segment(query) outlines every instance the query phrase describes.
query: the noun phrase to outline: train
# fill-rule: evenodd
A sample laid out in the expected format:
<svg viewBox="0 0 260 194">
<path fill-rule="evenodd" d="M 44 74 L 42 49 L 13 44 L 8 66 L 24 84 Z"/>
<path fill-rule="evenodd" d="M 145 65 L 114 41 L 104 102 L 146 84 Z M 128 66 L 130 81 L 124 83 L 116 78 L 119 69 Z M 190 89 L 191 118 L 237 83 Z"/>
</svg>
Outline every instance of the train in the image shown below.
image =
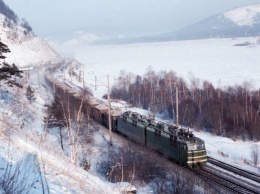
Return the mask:
<svg viewBox="0 0 260 194">
<path fill-rule="evenodd" d="M 111 121 L 111 127 L 114 132 L 118 132 L 138 143 L 162 154 L 179 164 L 192 169 L 201 168 L 207 163 L 207 158 L 205 144 L 203 140 L 197 137 L 187 128 L 154 120 L 136 112 L 127 111 L 122 113 L 119 110 L 111 109 L 110 113 Z M 88 114 L 97 122 L 109 128 L 109 121 L 108 106 L 103 102 L 93 97 L 84 98 L 84 105 L 88 111 Z M 69 94 L 71 99 L 77 101 L 82 101 L 82 94 L 67 84 L 56 79 L 51 74 L 55 69 L 50 68 L 45 71 L 45 77 L 46 81 L 58 95 Z"/>
</svg>

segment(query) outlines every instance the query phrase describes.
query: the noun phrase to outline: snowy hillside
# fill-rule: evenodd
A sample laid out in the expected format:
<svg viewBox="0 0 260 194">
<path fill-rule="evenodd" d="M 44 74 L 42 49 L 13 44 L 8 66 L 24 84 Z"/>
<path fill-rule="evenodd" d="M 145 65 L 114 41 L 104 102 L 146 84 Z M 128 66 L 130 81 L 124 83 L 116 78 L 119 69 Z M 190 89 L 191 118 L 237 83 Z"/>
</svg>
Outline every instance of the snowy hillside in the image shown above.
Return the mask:
<svg viewBox="0 0 260 194">
<path fill-rule="evenodd" d="M 29 79 L 24 77 L 23 82 L 25 86 L 30 85 L 34 91 L 35 99 L 31 103 L 26 97 L 26 92 L 25 88 L 9 88 L 2 86 L 0 92 L 0 146 L 0 193 L 12 193 L 17 194 L 28 193 L 32 194 L 49 193 L 65 194 L 66 193 L 90 193 L 120 193 L 120 188 L 116 184 L 109 183 L 73 164 L 67 155 L 68 149 L 62 150 L 59 144 L 58 131 L 55 129 L 50 129 L 47 133 L 43 120 L 46 109 L 45 104 L 48 104 L 53 97 L 50 89 L 47 85 L 44 78 L 44 68 L 42 68 L 38 75 L 37 71 L 31 70 Z M 92 145 L 93 154 L 92 160 L 96 152 L 102 153 L 98 150 L 101 146 L 104 151 L 107 144 L 106 141 L 98 141 Z M 13 176 L 14 181 L 9 180 Z M 10 192 L 6 192 L 9 187 Z M 109 138 L 104 136 L 105 140 Z"/>
<path fill-rule="evenodd" d="M 258 5 L 253 5 L 244 7 L 231 10 L 225 13 L 224 14 L 225 17 L 233 22 L 239 26 L 252 26 L 260 22 L 260 4 L 256 4 Z"/>
<path fill-rule="evenodd" d="M 0 13 L 0 41 L 7 45 L 11 51 L 11 53 L 6 54 L 6 62 L 11 63 L 9 64 L 15 63 L 19 67 L 24 67 L 22 66 L 41 64 L 54 59 L 58 58 L 58 54 L 43 40 L 35 36 L 32 31 L 29 31 L 18 23 L 18 24 L 8 18 L 4 15 Z"/>
</svg>

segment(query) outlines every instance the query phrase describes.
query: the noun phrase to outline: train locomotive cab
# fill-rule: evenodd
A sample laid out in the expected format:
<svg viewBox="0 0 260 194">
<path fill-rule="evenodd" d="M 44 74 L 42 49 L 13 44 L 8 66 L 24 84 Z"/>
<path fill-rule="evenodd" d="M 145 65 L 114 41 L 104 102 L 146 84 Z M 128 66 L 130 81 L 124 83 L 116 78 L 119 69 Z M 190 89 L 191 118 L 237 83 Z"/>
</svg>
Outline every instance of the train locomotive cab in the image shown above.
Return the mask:
<svg viewBox="0 0 260 194">
<path fill-rule="evenodd" d="M 183 147 L 186 154 L 186 158 L 185 156 L 186 162 L 185 160 L 186 165 L 190 168 L 199 168 L 203 167 L 206 163 L 207 161 L 206 150 L 204 141 L 199 138 L 194 136 L 191 132 L 184 132 L 184 138 L 181 138 L 184 145 Z"/>
</svg>

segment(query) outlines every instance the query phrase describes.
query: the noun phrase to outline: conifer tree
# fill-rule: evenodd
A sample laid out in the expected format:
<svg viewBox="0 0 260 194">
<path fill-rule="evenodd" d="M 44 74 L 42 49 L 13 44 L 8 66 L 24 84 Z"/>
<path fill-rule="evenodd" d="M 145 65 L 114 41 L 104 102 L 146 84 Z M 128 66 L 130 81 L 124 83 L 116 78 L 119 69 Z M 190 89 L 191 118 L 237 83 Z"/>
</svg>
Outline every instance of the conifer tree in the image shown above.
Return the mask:
<svg viewBox="0 0 260 194">
<path fill-rule="evenodd" d="M 30 86 L 29 84 L 26 91 L 26 93 L 27 99 L 31 102 L 36 99 L 34 91 Z"/>
<path fill-rule="evenodd" d="M 12 86 L 14 85 L 18 87 L 23 87 L 17 82 L 16 78 L 18 77 L 21 78 L 23 72 L 19 70 L 15 64 L 11 65 L 7 64 L 6 62 L 2 62 L 0 61 L 0 81 L 4 81 L 4 83 L 10 86 Z M 6 58 L 7 57 L 3 55 L 9 52 L 10 52 L 8 46 L 1 42 L 0 43 L 0 60 L 2 59 L 2 60 Z"/>
<path fill-rule="evenodd" d="M 47 112 L 47 117 L 44 117 L 45 127 L 50 128 L 57 127 L 59 128 L 60 138 L 61 147 L 64 151 L 63 141 L 62 128 L 66 126 L 66 122 L 64 117 L 63 110 L 60 98 L 56 95 L 54 96 L 54 100 L 51 105 L 46 105 L 47 107 L 46 114 Z"/>
</svg>

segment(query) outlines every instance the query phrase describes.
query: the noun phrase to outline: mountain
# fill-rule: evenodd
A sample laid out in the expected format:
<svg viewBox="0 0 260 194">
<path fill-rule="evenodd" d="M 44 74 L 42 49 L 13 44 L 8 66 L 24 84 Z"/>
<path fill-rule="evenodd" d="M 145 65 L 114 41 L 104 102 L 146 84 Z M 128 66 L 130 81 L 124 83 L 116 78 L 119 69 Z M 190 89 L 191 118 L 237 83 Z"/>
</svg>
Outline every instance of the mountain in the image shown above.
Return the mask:
<svg viewBox="0 0 260 194">
<path fill-rule="evenodd" d="M 44 40 L 35 36 L 31 27 L 28 22 L 24 19 L 20 20 L 16 14 L 7 6 L 6 6 L 4 2 L 0 0 L 0 41 L 7 45 L 12 52 L 5 55 L 7 57 L 6 62 L 10 63 L 14 63 L 18 66 L 36 65 L 37 64 L 44 63 L 53 59 L 57 59 L 58 55 Z"/>
<path fill-rule="evenodd" d="M 255 4 L 257 5 L 252 5 L 244 7 L 233 9 L 221 14 L 210 17 L 204 20 L 194 24 L 186 27 L 173 33 L 165 34 L 166 35 L 161 35 L 157 38 L 164 40 L 178 40 L 195 39 L 218 38 L 228 38 L 243 37 L 260 36 L 260 4 Z"/>
<path fill-rule="evenodd" d="M 185 40 L 199 39 L 218 38 L 228 38 L 243 37 L 260 36 L 260 4 L 251 5 L 239 8 L 236 8 L 220 14 L 212 16 L 196 23 L 188 26 L 176 31 L 168 33 L 136 38 L 119 39 L 100 41 L 96 42 L 96 44 L 113 44 L 111 43 L 122 44 L 140 42 L 155 42 L 162 41 Z"/>
</svg>

